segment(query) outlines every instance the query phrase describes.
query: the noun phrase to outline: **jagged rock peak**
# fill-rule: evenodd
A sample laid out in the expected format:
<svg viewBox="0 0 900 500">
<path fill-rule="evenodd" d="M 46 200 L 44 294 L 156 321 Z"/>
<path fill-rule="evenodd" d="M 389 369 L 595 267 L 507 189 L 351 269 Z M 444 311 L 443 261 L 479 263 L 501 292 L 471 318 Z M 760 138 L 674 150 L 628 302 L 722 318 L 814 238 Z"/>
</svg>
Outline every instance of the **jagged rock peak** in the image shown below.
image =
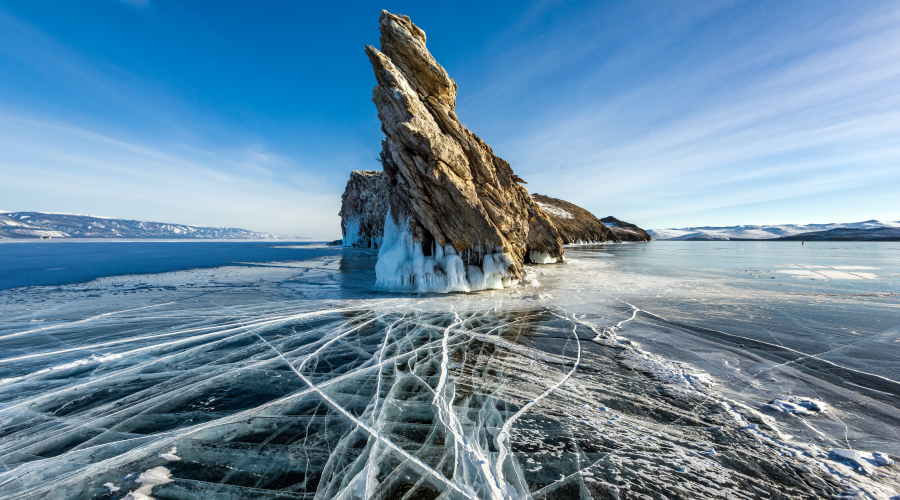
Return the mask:
<svg viewBox="0 0 900 500">
<path fill-rule="evenodd" d="M 342 217 L 341 224 L 343 237 L 342 242 L 343 246 L 374 248 L 379 248 L 382 242 L 385 219 L 388 208 L 388 187 L 385 176 L 380 171 L 352 171 L 341 199 L 342 203 L 341 210 L 338 215 Z"/>
<path fill-rule="evenodd" d="M 386 138 L 382 144 L 381 158 L 389 190 L 389 215 L 385 222 L 384 241 L 376 268 L 377 286 L 381 288 L 426 291 L 463 291 L 502 287 L 519 279 L 525 261 L 554 262 L 562 259 L 562 241 L 557 230 L 524 188 L 508 163 L 495 155 L 487 144 L 461 125 L 454 111 L 457 86 L 427 50 L 425 33 L 405 17 L 383 11 L 380 20 L 382 51 L 367 45 L 366 50 L 378 84 L 372 92 Z"/>
<path fill-rule="evenodd" d="M 380 20 L 380 38 L 381 52 L 389 58 L 403 73 L 409 83 L 420 95 L 431 96 L 443 102 L 451 111 L 455 109 L 457 86 L 444 69 L 433 57 L 427 49 L 425 32 L 413 24 L 408 16 L 392 14 L 383 9 Z"/>
</svg>

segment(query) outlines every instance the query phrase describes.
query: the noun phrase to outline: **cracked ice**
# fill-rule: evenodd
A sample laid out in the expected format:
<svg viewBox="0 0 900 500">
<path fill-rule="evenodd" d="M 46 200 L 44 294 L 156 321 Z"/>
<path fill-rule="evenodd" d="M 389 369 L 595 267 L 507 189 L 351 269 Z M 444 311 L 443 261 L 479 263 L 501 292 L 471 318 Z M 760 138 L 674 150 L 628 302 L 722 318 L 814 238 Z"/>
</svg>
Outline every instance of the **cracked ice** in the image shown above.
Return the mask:
<svg viewBox="0 0 900 500">
<path fill-rule="evenodd" d="M 5 498 L 175 498 L 395 499 L 654 498 L 813 498 L 826 494 L 892 498 L 899 477 L 886 455 L 852 453 L 822 420 L 845 415 L 835 408 L 820 414 L 780 413 L 739 397 L 732 387 L 749 386 L 764 375 L 728 372 L 729 364 L 703 366 L 647 350 L 656 337 L 690 341 L 618 297 L 620 290 L 577 291 L 591 273 L 613 271 L 588 252 L 566 266 L 539 270 L 542 294 L 524 294 L 514 290 L 445 296 L 374 293 L 363 269 L 374 262 L 373 254 L 349 249 L 309 261 L 99 279 L 87 284 L 0 292 L 3 321 L 0 333 L 0 423 L 0 494 Z M 820 444 L 790 438 L 809 425 L 824 435 Z M 761 373 L 787 376 L 788 366 L 769 363 Z M 122 289 L 150 289 L 145 296 L 115 294 Z"/>
</svg>

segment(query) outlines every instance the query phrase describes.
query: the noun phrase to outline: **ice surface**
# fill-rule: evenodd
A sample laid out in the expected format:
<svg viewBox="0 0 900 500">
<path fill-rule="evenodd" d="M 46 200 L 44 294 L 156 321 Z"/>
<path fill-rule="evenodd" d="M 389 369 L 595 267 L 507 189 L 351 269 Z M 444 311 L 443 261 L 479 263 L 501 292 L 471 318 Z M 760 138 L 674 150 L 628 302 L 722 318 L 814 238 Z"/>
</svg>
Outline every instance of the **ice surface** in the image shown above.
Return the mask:
<svg viewBox="0 0 900 500">
<path fill-rule="evenodd" d="M 782 276 L 772 281 L 774 258 L 761 258 L 758 267 L 736 272 L 729 258 L 704 255 L 699 274 L 633 267 L 650 245 L 615 245 L 575 253 L 567 266 L 528 266 L 522 286 L 473 294 L 429 295 L 373 292 L 375 252 L 336 248 L 327 256 L 152 275 L 109 277 L 87 283 L 0 291 L 0 429 L 0 495 L 4 498 L 222 498 L 227 499 L 480 498 L 799 498 L 860 497 L 886 500 L 897 495 L 898 474 L 886 453 L 897 454 L 895 437 L 900 411 L 889 403 L 898 325 L 886 311 L 896 311 L 895 268 L 880 266 L 883 280 L 815 281 Z M 806 414 L 777 412 L 765 405 L 777 400 L 829 410 Z M 865 359 L 852 350 L 866 344 L 877 346 Z M 846 385 L 823 366 L 845 369 Z M 725 261 L 726 272 L 717 276 L 713 263 Z M 876 368 L 882 379 L 864 377 Z"/>
<path fill-rule="evenodd" d="M 801 277 L 806 277 L 820 279 L 849 279 L 853 280 L 862 279 L 878 279 L 877 275 L 873 273 L 854 271 L 846 271 L 834 269 L 815 269 L 803 268 L 801 269 L 795 269 L 779 270 L 775 272 Z M 853 266 L 843 266 L 852 268 Z"/>
</svg>

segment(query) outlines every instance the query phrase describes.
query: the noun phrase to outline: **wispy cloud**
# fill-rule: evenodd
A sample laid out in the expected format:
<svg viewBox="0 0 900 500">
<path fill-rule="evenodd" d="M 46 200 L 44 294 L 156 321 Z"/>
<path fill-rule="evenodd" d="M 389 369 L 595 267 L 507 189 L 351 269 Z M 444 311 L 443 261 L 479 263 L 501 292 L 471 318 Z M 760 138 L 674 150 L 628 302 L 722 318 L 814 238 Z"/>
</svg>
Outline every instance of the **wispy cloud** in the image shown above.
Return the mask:
<svg viewBox="0 0 900 500">
<path fill-rule="evenodd" d="M 115 137 L 62 123 L 0 113 L 0 171 L 4 172 L 0 196 L 16 210 L 54 211 L 65 212 L 75 209 L 84 213 L 141 219 L 151 217 L 167 222 L 236 227 L 291 235 L 327 238 L 336 237 L 339 230 L 339 194 L 322 189 L 321 182 L 300 176 L 275 176 L 269 168 L 288 160 L 260 149 L 212 151 L 174 144 L 152 146 L 131 139 Z"/>
<path fill-rule="evenodd" d="M 900 219 L 900 207 L 890 196 L 900 190 L 900 23 L 900 7 L 890 2 L 779 2 L 730 0 L 721 2 L 563 2 L 548 0 L 508 9 L 471 33 L 489 38 L 465 44 L 429 42 L 450 55 L 450 72 L 460 85 L 457 114 L 517 170 L 535 191 L 568 199 L 602 215 L 612 214 L 649 227 L 744 223 L 821 222 L 861 218 Z M 381 134 L 368 94 L 374 82 L 358 44 L 375 40 L 359 26 L 375 27 L 369 13 L 321 4 L 322 13 L 341 8 L 342 26 L 305 29 L 302 39 L 288 22 L 273 28 L 273 19 L 286 19 L 292 3 L 268 3 L 219 12 L 189 4 L 167 5 L 136 1 L 128 5 L 154 8 L 152 19 L 109 4 L 68 11 L 84 17 L 78 27 L 103 18 L 105 30 L 61 29 L 37 9 L 17 7 L 13 15 L 0 8 L 0 70 L 13 78 L 0 79 L 0 195 L 5 209 L 77 212 L 241 227 L 302 235 L 337 236 L 339 196 L 349 170 L 374 167 Z M 440 27 L 461 37 L 478 20 L 466 19 L 465 24 Z M 515 11 L 522 15 L 503 25 Z"/>
<path fill-rule="evenodd" d="M 5 209 L 87 213 L 118 217 L 243 228 L 299 236 L 330 238 L 339 236 L 340 191 L 315 161 L 307 163 L 276 150 L 258 134 L 194 107 L 190 102 L 156 83 L 123 70 L 100 58 L 91 58 L 0 10 L 0 55 L 16 61 L 16 71 L 32 73 L 61 103 L 42 109 L 21 105 L 13 99 L 0 99 L 0 195 Z"/>
<path fill-rule="evenodd" d="M 603 214 L 614 212 L 649 225 L 702 223 L 689 216 L 708 217 L 711 209 L 829 193 L 850 188 L 891 184 L 900 187 L 900 67 L 900 9 L 890 5 L 854 13 L 855 17 L 816 18 L 815 23 L 760 26 L 737 41 L 717 38 L 722 47 L 708 47 L 717 37 L 698 35 L 700 39 L 685 43 L 687 35 L 669 36 L 615 54 L 612 62 L 589 66 L 577 48 L 545 90 L 541 110 L 517 131 L 519 137 L 503 134 L 494 149 L 511 161 L 536 191 L 565 197 Z M 463 100 L 462 117 L 469 109 L 489 107 L 494 93 L 513 93 L 537 85 L 532 74 L 513 74 L 473 102 Z M 821 217 L 847 217 L 847 206 L 859 203 L 859 198 L 840 200 L 818 208 Z M 703 23 L 724 22 L 704 10 L 683 21 L 684 31 L 710 29 Z M 538 61 L 557 55 L 574 40 L 563 36 L 529 58 Z M 747 215 L 772 216 L 759 208 L 748 207 Z M 900 205 L 890 214 L 870 214 L 900 218 Z M 574 72 L 572 66 L 584 65 L 585 71 Z M 631 59 L 631 69 L 617 69 Z M 608 71 L 618 80 L 610 86 Z M 672 60 L 659 60 L 661 52 Z"/>
</svg>

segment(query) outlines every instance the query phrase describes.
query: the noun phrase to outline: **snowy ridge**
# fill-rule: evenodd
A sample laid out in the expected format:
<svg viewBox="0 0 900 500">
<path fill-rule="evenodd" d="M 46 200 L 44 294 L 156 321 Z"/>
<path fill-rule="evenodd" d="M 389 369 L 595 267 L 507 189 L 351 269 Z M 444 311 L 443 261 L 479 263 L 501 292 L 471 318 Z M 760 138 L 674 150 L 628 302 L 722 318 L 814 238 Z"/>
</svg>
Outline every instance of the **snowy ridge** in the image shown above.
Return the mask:
<svg viewBox="0 0 900 500">
<path fill-rule="evenodd" d="M 546 212 L 561 218 L 568 219 L 573 219 L 575 216 L 571 213 L 561 208 L 542 202 L 536 201 L 535 203 L 543 209 Z"/>
<path fill-rule="evenodd" d="M 746 225 L 716 227 L 712 226 L 682 228 L 678 229 L 652 229 L 646 231 L 656 240 L 720 240 L 743 239 L 773 239 L 798 235 L 805 233 L 824 231 L 836 229 L 865 229 L 888 228 L 900 228 L 900 221 L 886 221 L 870 220 L 865 222 L 847 223 L 819 224 Z"/>
<path fill-rule="evenodd" d="M 249 231 L 243 229 L 196 225 L 190 225 L 143 221 L 74 214 L 27 212 L 0 212 L 0 239 L 11 238 L 128 238 L 223 239 L 287 239 L 287 237 L 269 233 Z"/>
</svg>

